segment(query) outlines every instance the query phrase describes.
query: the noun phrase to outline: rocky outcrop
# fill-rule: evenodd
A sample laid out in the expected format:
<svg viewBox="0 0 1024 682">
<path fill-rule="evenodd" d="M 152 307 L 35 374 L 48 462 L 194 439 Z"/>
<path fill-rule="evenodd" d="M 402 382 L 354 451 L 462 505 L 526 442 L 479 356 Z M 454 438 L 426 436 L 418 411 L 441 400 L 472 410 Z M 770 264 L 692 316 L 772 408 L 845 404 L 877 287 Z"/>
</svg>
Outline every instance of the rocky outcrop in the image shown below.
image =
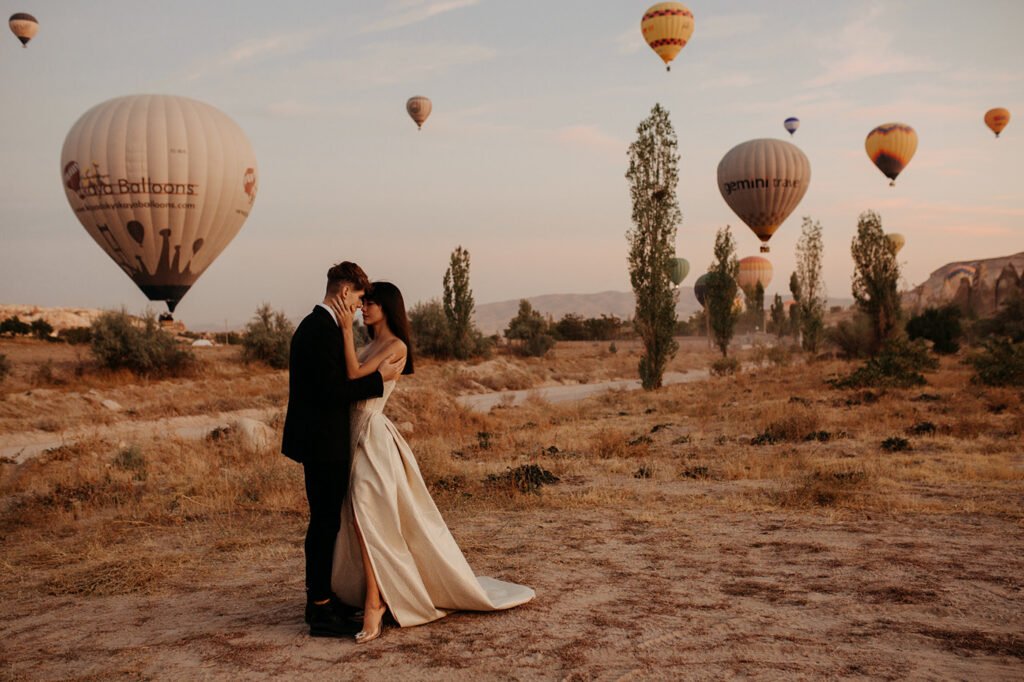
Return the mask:
<svg viewBox="0 0 1024 682">
<path fill-rule="evenodd" d="M 967 316 L 990 317 L 1008 297 L 1018 292 L 1024 295 L 1024 281 L 1019 274 L 1024 271 L 1024 251 L 1010 256 L 955 262 L 947 264 L 931 273 L 927 280 L 912 290 L 904 293 L 902 301 L 904 309 L 915 314 L 928 307 L 936 307 L 953 303 Z"/>
</svg>

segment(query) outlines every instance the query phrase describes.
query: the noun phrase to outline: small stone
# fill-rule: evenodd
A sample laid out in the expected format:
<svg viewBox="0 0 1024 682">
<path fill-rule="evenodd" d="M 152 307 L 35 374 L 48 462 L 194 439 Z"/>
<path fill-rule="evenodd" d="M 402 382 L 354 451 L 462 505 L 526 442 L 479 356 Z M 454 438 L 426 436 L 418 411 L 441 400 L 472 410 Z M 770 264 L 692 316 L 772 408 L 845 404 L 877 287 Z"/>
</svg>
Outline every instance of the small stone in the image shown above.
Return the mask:
<svg viewBox="0 0 1024 682">
<path fill-rule="evenodd" d="M 115 412 L 119 412 L 123 410 L 122 406 L 118 403 L 110 399 L 103 399 L 100 404 L 105 408 L 111 411 Z"/>
<path fill-rule="evenodd" d="M 241 442 L 245 448 L 251 451 L 256 452 L 262 451 L 268 448 L 272 442 L 276 441 L 276 435 L 273 429 L 258 420 L 244 417 L 241 417 L 234 421 L 234 426 L 237 430 Z"/>
<path fill-rule="evenodd" d="M 404 421 L 397 424 L 397 429 L 403 434 L 412 434 L 414 431 L 414 426 L 412 422 L 408 421 Z"/>
</svg>

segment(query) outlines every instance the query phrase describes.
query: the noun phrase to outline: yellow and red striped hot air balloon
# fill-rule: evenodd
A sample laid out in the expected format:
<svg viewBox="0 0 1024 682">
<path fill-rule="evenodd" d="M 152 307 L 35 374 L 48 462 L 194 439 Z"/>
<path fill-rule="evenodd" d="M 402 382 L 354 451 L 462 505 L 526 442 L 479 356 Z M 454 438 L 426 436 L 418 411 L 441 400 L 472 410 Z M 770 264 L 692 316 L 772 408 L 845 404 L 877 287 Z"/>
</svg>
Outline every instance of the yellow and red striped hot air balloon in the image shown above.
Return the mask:
<svg viewBox="0 0 1024 682">
<path fill-rule="evenodd" d="M 646 42 L 666 64 L 666 70 L 670 70 L 670 64 L 690 39 L 694 29 L 694 18 L 692 12 L 681 2 L 664 2 L 655 4 L 645 11 L 641 24 L 641 31 Z"/>
<path fill-rule="evenodd" d="M 1002 131 L 1010 121 L 1010 113 L 1006 108 L 999 107 L 988 110 L 983 118 L 986 124 L 994 133 L 997 139 Z"/>
<path fill-rule="evenodd" d="M 407 100 L 406 108 L 409 115 L 417 125 L 419 130 L 422 130 L 422 125 L 430 115 L 432 110 L 432 103 L 430 99 L 424 96 L 413 96 Z"/>
<path fill-rule="evenodd" d="M 918 136 L 911 126 L 901 123 L 887 123 L 874 128 L 868 135 L 865 142 L 865 148 L 870 159 L 883 174 L 891 180 L 890 186 L 894 186 L 896 179 L 913 157 L 918 145 Z"/>
<path fill-rule="evenodd" d="M 773 278 L 773 267 L 769 259 L 759 256 L 750 256 L 740 260 L 737 282 L 742 290 L 753 292 L 759 282 L 765 291 Z"/>
<path fill-rule="evenodd" d="M 9 26 L 11 31 L 21 42 L 23 47 L 27 47 L 28 42 L 38 33 L 38 21 L 32 15 L 25 13 L 15 13 L 9 19 Z"/>
</svg>

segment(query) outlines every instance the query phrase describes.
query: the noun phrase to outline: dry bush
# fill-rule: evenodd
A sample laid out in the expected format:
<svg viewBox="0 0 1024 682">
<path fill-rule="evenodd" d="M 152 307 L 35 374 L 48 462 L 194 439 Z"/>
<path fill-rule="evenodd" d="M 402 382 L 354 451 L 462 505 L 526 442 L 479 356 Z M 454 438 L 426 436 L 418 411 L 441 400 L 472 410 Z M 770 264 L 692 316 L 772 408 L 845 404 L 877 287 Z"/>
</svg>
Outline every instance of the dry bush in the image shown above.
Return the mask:
<svg viewBox="0 0 1024 682">
<path fill-rule="evenodd" d="M 865 490 L 870 488 L 873 479 L 864 468 L 845 468 L 843 469 L 816 469 L 806 474 L 796 481 L 794 485 L 785 485 L 780 489 L 770 494 L 770 499 L 780 506 L 790 508 L 825 507 L 842 506 L 861 496 Z"/>
<path fill-rule="evenodd" d="M 808 439 L 819 431 L 822 421 L 818 410 L 813 407 L 799 403 L 787 402 L 789 403 L 774 405 L 762 413 L 759 425 L 759 435 L 754 438 L 755 444 L 770 444 L 780 442 L 800 442 Z"/>
</svg>

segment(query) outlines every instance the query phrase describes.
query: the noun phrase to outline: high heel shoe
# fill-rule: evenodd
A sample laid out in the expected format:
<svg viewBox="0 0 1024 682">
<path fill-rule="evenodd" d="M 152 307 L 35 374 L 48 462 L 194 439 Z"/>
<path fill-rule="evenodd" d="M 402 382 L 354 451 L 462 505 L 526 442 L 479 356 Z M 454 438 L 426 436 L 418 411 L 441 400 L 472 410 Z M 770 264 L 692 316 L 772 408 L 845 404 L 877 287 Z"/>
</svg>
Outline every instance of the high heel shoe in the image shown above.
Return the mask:
<svg viewBox="0 0 1024 682">
<path fill-rule="evenodd" d="M 372 631 L 362 630 L 354 636 L 357 644 L 363 644 L 373 640 L 381 636 L 383 629 L 383 621 L 388 606 L 384 603 L 379 609 L 371 608 L 366 610 L 366 614 L 373 614 L 380 613 L 380 620 L 378 621 L 376 629 Z"/>
</svg>

